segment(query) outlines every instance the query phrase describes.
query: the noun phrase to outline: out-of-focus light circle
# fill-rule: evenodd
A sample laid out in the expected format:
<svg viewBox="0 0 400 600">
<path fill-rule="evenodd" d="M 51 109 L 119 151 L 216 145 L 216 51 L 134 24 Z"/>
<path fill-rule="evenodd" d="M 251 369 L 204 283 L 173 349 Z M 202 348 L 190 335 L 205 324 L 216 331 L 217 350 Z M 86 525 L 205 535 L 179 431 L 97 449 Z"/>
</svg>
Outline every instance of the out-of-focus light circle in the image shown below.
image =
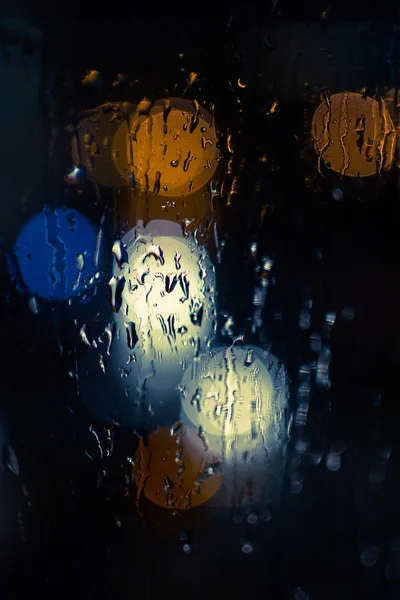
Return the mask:
<svg viewBox="0 0 400 600">
<path fill-rule="evenodd" d="M 211 115 L 199 103 L 177 98 L 158 100 L 146 115 L 139 115 L 131 120 L 127 147 L 128 161 L 133 166 L 136 180 L 140 188 L 161 196 L 176 197 L 194 192 L 204 186 L 212 177 L 217 167 L 218 153 L 216 132 Z"/>
<path fill-rule="evenodd" d="M 131 185 L 130 175 L 131 171 L 127 161 L 127 152 L 126 147 L 129 116 L 134 109 L 133 105 L 125 102 L 107 103 L 82 113 L 82 117 L 78 125 L 80 163 L 84 166 L 86 175 L 88 179 L 106 187 L 119 187 Z"/>
<path fill-rule="evenodd" d="M 372 98 L 363 96 L 358 93 L 345 92 L 327 97 L 323 100 L 314 113 L 312 124 L 312 131 L 316 151 L 326 167 L 344 176 L 357 177 L 366 177 L 378 174 L 391 168 L 394 156 L 396 132 L 387 108 L 383 100 L 378 101 Z"/>
<path fill-rule="evenodd" d="M 239 347 L 234 346 L 230 348 L 217 348 L 206 353 L 198 359 L 194 359 L 186 371 L 179 387 L 181 394 L 181 408 L 180 417 L 184 425 L 198 427 L 209 450 L 221 457 L 224 482 L 221 503 L 228 506 L 261 506 L 279 498 L 286 456 L 289 423 L 288 414 L 288 389 L 285 369 L 273 356 L 256 347 L 249 346 Z"/>
<path fill-rule="evenodd" d="M 194 508 L 206 502 L 215 495 L 222 483 L 222 476 L 219 470 L 219 458 L 206 449 L 196 430 L 192 428 L 181 428 L 176 431 L 170 428 L 159 428 L 148 437 L 146 446 L 142 437 L 137 451 L 133 471 L 134 479 L 138 487 L 137 499 L 143 493 L 148 500 L 162 507 L 170 509 L 187 509 Z"/>
<path fill-rule="evenodd" d="M 243 349 L 238 347 L 220 348 L 201 355 L 198 360 L 194 361 L 186 371 L 182 379 L 180 387 L 182 407 L 187 416 L 194 425 L 202 428 L 206 434 L 232 436 L 247 434 L 265 420 L 271 412 L 273 393 L 272 381 L 268 371 L 268 364 L 256 356 L 254 348 Z"/>
<path fill-rule="evenodd" d="M 147 379 L 150 386 L 162 390 L 178 385 L 187 361 L 210 343 L 214 335 L 216 323 L 216 292 L 215 271 L 205 249 L 197 245 L 193 237 L 185 237 L 179 225 L 166 221 L 152 221 L 145 227 L 139 226 L 127 234 L 114 248 L 114 276 L 110 283 L 115 313 L 115 319 L 120 329 L 120 334 L 127 341 L 125 353 L 129 351 L 129 323 L 134 323 L 138 340 L 135 347 L 136 359 L 141 361 L 141 381 Z"/>
<path fill-rule="evenodd" d="M 34 217 L 23 227 L 14 247 L 14 253 L 17 259 L 23 280 L 30 293 L 45 299 L 64 300 L 81 294 L 98 271 L 96 263 L 99 259 L 98 234 L 93 224 L 83 215 L 74 210 L 57 208 L 54 212 L 46 208 Z"/>
</svg>

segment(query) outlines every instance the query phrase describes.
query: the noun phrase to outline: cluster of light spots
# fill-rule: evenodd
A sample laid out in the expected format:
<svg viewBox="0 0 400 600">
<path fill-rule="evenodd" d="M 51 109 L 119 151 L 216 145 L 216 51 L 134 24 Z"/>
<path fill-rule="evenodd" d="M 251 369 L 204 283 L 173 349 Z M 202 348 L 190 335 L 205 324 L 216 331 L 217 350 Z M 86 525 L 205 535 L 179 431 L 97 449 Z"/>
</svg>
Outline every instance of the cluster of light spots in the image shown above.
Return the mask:
<svg viewBox="0 0 400 600">
<path fill-rule="evenodd" d="M 98 234 L 93 224 L 83 215 L 73 210 L 57 209 L 53 212 L 46 207 L 42 212 L 32 218 L 23 228 L 19 235 L 14 247 L 14 251 L 24 283 L 30 294 L 46 299 L 63 300 L 80 295 L 91 283 L 95 283 L 100 276 L 98 271 L 99 251 L 97 240 Z M 34 313 L 38 308 L 33 300 L 31 309 Z"/>
<path fill-rule="evenodd" d="M 137 495 L 138 501 L 142 494 L 150 501 L 162 507 L 170 509 L 189 509 L 194 508 L 206 502 L 215 495 L 222 483 L 222 475 L 219 470 L 220 459 L 206 449 L 195 428 L 180 427 L 176 428 L 159 428 L 147 437 L 146 444 L 142 437 L 137 451 L 133 471 L 134 479 L 138 488 Z M 187 554 L 191 552 L 191 548 L 186 539 L 182 550 Z"/>
<path fill-rule="evenodd" d="M 313 117 L 312 126 L 315 148 L 319 157 L 319 169 L 322 161 L 326 167 L 344 176 L 357 177 L 366 177 L 379 174 L 391 167 L 394 158 L 395 140 L 395 128 L 385 103 L 357 93 L 346 92 L 326 97 L 317 108 Z M 334 193 L 335 200 L 341 199 L 340 190 Z"/>
</svg>

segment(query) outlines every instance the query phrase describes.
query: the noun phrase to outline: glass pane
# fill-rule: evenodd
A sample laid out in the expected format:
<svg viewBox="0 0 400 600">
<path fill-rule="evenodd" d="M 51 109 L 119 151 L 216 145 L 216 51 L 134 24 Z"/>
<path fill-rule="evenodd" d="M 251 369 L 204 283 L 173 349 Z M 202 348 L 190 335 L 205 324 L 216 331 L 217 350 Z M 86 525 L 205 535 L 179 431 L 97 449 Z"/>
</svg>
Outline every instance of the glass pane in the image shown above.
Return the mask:
<svg viewBox="0 0 400 600">
<path fill-rule="evenodd" d="M 17 600 L 32 592 L 51 598 L 172 597 L 182 591 L 191 598 L 255 596 L 298 600 L 399 597 L 399 530 L 397 514 L 397 435 L 396 368 L 399 362 L 398 113 L 398 9 L 360 5 L 324 6 L 314 2 L 302 7 L 275 0 L 260 7 L 218 5 L 88 7 L 82 4 L 5 5 L 0 9 L 1 91 L 0 315 L 3 346 L 0 397 L 0 560 L 2 599 Z"/>
</svg>

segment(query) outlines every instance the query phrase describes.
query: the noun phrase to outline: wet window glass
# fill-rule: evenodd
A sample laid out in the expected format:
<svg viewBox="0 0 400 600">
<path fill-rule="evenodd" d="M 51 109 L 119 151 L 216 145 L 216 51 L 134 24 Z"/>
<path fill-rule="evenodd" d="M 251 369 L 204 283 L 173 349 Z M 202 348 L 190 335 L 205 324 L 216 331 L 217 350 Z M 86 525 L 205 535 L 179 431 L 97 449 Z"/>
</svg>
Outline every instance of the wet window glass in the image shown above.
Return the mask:
<svg viewBox="0 0 400 600">
<path fill-rule="evenodd" d="M 400 593 L 400 552 L 397 373 L 400 357 L 398 112 L 399 108 L 400 10 L 389 5 L 370 10 L 362 3 L 300 6 L 275 0 L 253 8 L 247 5 L 149 5 L 91 6 L 76 2 L 54 5 L 44 1 L 0 6 L 0 137 L 0 313 L 2 340 L 0 391 L 0 596 L 6 600 L 18 600 L 33 592 L 44 598 L 172 598 L 182 593 L 191 598 L 241 598 L 248 595 L 294 600 L 398 598 Z"/>
</svg>

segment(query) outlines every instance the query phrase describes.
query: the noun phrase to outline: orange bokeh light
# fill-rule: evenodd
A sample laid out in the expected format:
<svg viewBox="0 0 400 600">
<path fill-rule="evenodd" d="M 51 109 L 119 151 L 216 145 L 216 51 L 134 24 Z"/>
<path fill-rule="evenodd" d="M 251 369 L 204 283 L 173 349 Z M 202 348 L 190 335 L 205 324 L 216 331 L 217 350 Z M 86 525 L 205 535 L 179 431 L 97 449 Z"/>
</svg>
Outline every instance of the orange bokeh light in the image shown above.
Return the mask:
<svg viewBox="0 0 400 600">
<path fill-rule="evenodd" d="M 393 162 L 395 146 L 395 129 L 386 105 L 382 99 L 378 100 L 355 93 L 346 92 L 326 97 L 315 111 L 312 123 L 312 130 L 315 148 L 319 156 L 319 168 L 322 160 L 326 167 L 344 176 L 357 177 L 366 177 L 378 174 L 391 168 Z"/>
<path fill-rule="evenodd" d="M 175 431 L 165 427 L 159 428 L 148 437 L 146 446 L 142 437 L 136 455 L 133 471 L 134 479 L 138 488 L 137 499 L 143 494 L 149 500 L 155 504 L 167 509 L 189 509 L 194 508 L 208 501 L 219 489 L 222 483 L 222 475 L 219 470 L 219 459 L 206 449 L 204 442 L 195 428 L 183 427 Z"/>
<path fill-rule="evenodd" d="M 128 162 L 133 168 L 137 184 L 141 190 L 165 197 L 177 197 L 190 194 L 198 190 L 208 183 L 217 168 L 219 152 L 217 145 L 217 137 L 212 117 L 197 101 L 192 102 L 178 98 L 158 100 L 145 116 L 139 112 L 130 122 L 128 144 L 127 142 Z"/>
</svg>

